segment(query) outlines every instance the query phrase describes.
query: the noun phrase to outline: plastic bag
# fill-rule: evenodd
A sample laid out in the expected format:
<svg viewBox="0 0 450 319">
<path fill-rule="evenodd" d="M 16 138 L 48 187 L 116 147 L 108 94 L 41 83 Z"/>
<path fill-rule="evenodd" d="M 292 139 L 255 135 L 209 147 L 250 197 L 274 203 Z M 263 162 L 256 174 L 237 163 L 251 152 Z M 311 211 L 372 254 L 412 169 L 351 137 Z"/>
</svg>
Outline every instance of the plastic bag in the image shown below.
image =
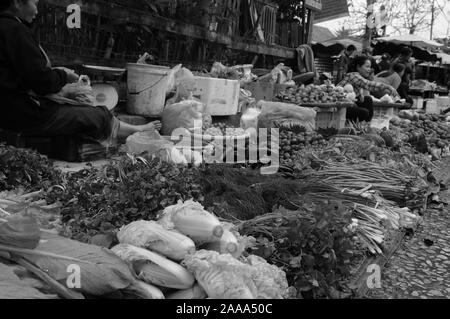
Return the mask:
<svg viewBox="0 0 450 319">
<path fill-rule="evenodd" d="M 203 118 L 206 113 L 205 112 L 206 107 L 203 103 L 193 100 L 186 100 L 179 103 L 174 104 L 166 107 L 162 115 L 162 121 L 163 127 L 162 131 L 164 135 L 168 136 L 172 135 L 173 131 L 179 128 L 184 128 L 189 130 L 194 129 L 196 123 L 203 123 Z"/>
<path fill-rule="evenodd" d="M 196 82 L 195 77 L 191 71 L 185 68 L 182 68 L 176 72 L 174 76 L 174 83 L 176 92 L 174 97 L 170 99 L 166 102 L 166 106 L 178 103 L 185 100 L 194 100 L 193 95 L 195 91 L 196 87 Z"/>
<path fill-rule="evenodd" d="M 316 126 L 315 120 L 317 113 L 314 109 L 302 107 L 294 104 L 275 102 L 259 101 L 257 105 L 261 109 L 261 113 L 259 117 L 259 127 L 267 128 L 271 128 L 279 126 L 286 126 L 288 127 L 294 125 L 305 127 L 308 131 L 314 130 Z"/>
<path fill-rule="evenodd" d="M 241 120 L 241 128 L 245 130 L 250 129 L 248 128 L 253 128 L 257 129 L 258 127 L 258 118 L 262 111 L 256 108 L 250 108 L 246 110 L 246 112 L 242 115 Z"/>
<path fill-rule="evenodd" d="M 153 156 L 159 158 L 164 161 L 175 164 L 187 165 L 188 162 L 184 155 L 176 148 L 172 142 L 161 137 L 158 132 L 154 131 L 155 132 L 142 132 L 136 133 L 128 138 L 126 142 L 127 148 L 127 152 L 131 154 L 137 154 L 148 153 L 148 155 Z"/>
<path fill-rule="evenodd" d="M 253 65 L 249 64 L 251 65 L 247 65 L 239 66 L 243 69 L 242 74 L 240 81 L 240 84 L 241 86 L 252 82 L 257 79 L 257 76 L 252 73 Z"/>
<path fill-rule="evenodd" d="M 179 64 L 170 70 L 167 76 L 167 87 L 166 94 L 170 94 L 172 92 L 176 90 L 176 75 L 182 68 L 182 64 Z"/>
<path fill-rule="evenodd" d="M 394 102 L 393 98 L 389 95 L 387 94 L 383 96 L 380 100 L 380 102 L 384 103 L 393 104 Z"/>
<path fill-rule="evenodd" d="M 139 132 L 132 135 L 127 138 L 126 144 L 127 148 L 127 152 L 131 154 L 141 154 L 147 152 L 151 155 L 155 155 L 162 149 L 168 147 L 172 147 L 175 145 L 170 141 L 166 140 L 161 137 L 158 132 L 154 131 L 153 132 L 147 131 L 149 132 Z"/>
<path fill-rule="evenodd" d="M 176 165 L 184 165 L 184 166 L 188 165 L 188 161 L 181 151 L 174 147 L 168 147 L 161 149 L 158 153 L 158 157 L 162 159 L 163 161 L 175 164 Z"/>
<path fill-rule="evenodd" d="M 155 58 L 147 52 L 146 51 L 143 55 L 139 56 L 139 58 L 137 62 L 137 64 L 148 64 L 147 62 L 148 60 L 153 61 L 155 60 Z"/>
<path fill-rule="evenodd" d="M 248 109 L 256 106 L 256 99 L 252 97 L 252 93 L 250 91 L 242 89 L 240 89 L 239 103 L 239 107 L 238 108 L 241 113 L 246 113 L 244 112 Z"/>
<path fill-rule="evenodd" d="M 203 162 L 203 157 L 201 153 L 196 151 L 190 150 L 192 149 L 183 148 L 181 151 L 182 155 L 184 156 L 188 163 L 195 164 L 193 165 L 197 167 L 200 166 Z"/>
<path fill-rule="evenodd" d="M 282 68 L 285 66 L 282 63 L 277 66 L 269 73 L 265 75 L 258 78 L 258 81 L 263 82 L 269 82 L 274 84 L 279 82 L 280 78 L 284 76 L 283 73 Z"/>
<path fill-rule="evenodd" d="M 75 83 L 68 84 L 62 88 L 61 92 L 57 94 L 70 100 L 74 100 L 81 103 L 90 105 L 94 106 L 96 101 L 90 82 L 89 77 L 85 76 L 80 76 L 79 81 Z"/>
<path fill-rule="evenodd" d="M 211 76 L 215 78 L 219 78 L 224 76 L 224 75 L 228 73 L 228 67 L 224 66 L 223 64 L 219 62 L 215 62 L 212 67 L 210 73 Z"/>
</svg>

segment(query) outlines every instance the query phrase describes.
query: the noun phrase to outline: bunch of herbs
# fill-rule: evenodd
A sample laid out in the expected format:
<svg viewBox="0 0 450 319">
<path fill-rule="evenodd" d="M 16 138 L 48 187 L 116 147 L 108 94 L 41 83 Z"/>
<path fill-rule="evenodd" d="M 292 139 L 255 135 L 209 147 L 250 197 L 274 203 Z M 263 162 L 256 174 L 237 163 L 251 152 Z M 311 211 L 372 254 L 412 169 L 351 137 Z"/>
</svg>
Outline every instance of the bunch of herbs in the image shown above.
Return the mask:
<svg viewBox="0 0 450 319">
<path fill-rule="evenodd" d="M 60 183 L 62 179 L 62 174 L 59 170 L 55 169 L 52 162 L 46 157 L 32 150 L 20 149 L 10 146 L 6 146 L 0 143 L 0 192 L 12 190 L 20 187 L 26 191 L 30 192 L 49 188 Z"/>
<path fill-rule="evenodd" d="M 160 211 L 167 207 L 175 204 L 180 200 L 186 200 L 193 199 L 202 203 L 203 199 L 195 168 L 180 167 L 154 159 L 146 158 L 147 162 L 136 161 L 124 156 L 120 161 L 111 163 L 100 169 L 93 168 L 68 175 L 63 187 L 63 192 L 47 194 L 50 200 L 58 200 L 63 204 L 62 215 L 62 221 L 65 226 L 64 235 L 83 242 L 88 242 L 93 236 L 112 232 L 125 225 L 137 220 L 153 220 Z"/>
<path fill-rule="evenodd" d="M 345 279 L 351 275 L 352 259 L 359 253 L 355 247 L 354 236 L 347 228 L 351 223 L 351 212 L 339 203 L 332 203 L 320 205 L 310 205 L 296 212 L 280 209 L 269 215 L 257 217 L 253 220 L 242 223 L 239 228 L 242 235 L 252 236 L 257 239 L 252 253 L 263 257 L 286 272 L 289 284 L 297 289 L 298 298 L 340 298 L 349 297 L 351 294 L 345 284 Z"/>
</svg>

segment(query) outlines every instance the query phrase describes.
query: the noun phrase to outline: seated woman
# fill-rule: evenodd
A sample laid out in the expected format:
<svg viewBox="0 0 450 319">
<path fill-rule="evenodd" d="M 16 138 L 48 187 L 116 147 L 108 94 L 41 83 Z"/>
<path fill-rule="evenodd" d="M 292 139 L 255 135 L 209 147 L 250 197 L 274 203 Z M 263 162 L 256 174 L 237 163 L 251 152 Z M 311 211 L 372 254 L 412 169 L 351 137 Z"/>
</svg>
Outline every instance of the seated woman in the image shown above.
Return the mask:
<svg viewBox="0 0 450 319">
<path fill-rule="evenodd" d="M 410 82 L 411 84 L 412 71 L 410 68 L 406 68 L 404 74 L 402 78 L 402 81 L 397 91 L 401 98 L 406 100 L 407 106 L 407 107 L 411 107 L 414 103 L 413 99 L 412 98 L 409 94 Z"/>
<path fill-rule="evenodd" d="M 135 126 L 124 123 L 115 118 L 106 107 L 61 105 L 41 97 L 46 95 L 59 92 L 66 84 L 78 82 L 79 76 L 67 68 L 52 68 L 49 59 L 34 37 L 29 27 L 37 14 L 37 0 L 0 0 L 0 92 L 2 103 L 0 121 L 0 128 L 33 136 L 45 136 L 80 135 L 87 136 L 102 142 L 110 142 L 116 137 L 124 138 L 137 132 L 158 130 L 162 127 L 159 121 L 140 126 Z"/>
<path fill-rule="evenodd" d="M 356 56 L 354 59 L 348 73 L 338 85 L 344 87 L 349 84 L 352 85 L 357 96 L 357 107 L 352 107 L 347 109 L 347 120 L 355 122 L 360 121 L 360 122 L 365 121 L 369 122 L 372 120 L 374 111 L 373 108 L 373 101 L 370 95 L 370 91 L 376 91 L 385 90 L 395 97 L 399 97 L 397 91 L 391 86 L 387 84 L 368 80 L 372 71 L 370 58 L 366 56 Z"/>
<path fill-rule="evenodd" d="M 387 84 L 391 86 L 397 91 L 402 81 L 402 77 L 404 76 L 406 67 L 404 64 L 398 63 L 393 66 L 392 71 L 390 70 L 384 71 L 376 75 L 374 79 L 375 82 L 379 82 Z M 383 97 L 384 95 L 389 94 L 389 90 L 384 89 L 386 90 L 382 90 L 371 92 L 373 96 L 379 99 Z"/>
</svg>

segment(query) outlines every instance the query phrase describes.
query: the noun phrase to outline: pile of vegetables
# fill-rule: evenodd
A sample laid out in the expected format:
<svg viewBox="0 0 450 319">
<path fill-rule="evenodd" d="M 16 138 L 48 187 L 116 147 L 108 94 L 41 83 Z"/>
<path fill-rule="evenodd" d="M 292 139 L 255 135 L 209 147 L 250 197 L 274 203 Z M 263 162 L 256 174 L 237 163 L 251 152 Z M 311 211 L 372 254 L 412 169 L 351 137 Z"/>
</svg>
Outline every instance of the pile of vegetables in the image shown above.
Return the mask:
<svg viewBox="0 0 450 319">
<path fill-rule="evenodd" d="M 207 298 L 222 299 L 280 299 L 287 298 L 291 295 L 285 273 L 276 267 L 270 265 L 263 259 L 256 256 L 242 256 L 246 246 L 246 238 L 240 236 L 237 232 L 233 233 L 232 226 L 222 223 L 213 215 L 205 210 L 202 205 L 193 201 L 180 202 L 176 205 L 167 207 L 156 221 L 137 221 L 121 228 L 117 235 L 120 243 L 111 249 L 114 253 L 129 264 L 138 279 L 154 288 L 154 299 L 203 299 Z"/>
<path fill-rule="evenodd" d="M 28 191 L 36 191 L 42 189 L 47 189 L 61 181 L 62 177 L 61 172 L 55 169 L 52 162 L 46 157 L 41 155 L 35 151 L 20 149 L 10 146 L 6 146 L 0 143 L 0 191 L 11 190 L 20 187 Z"/>
<path fill-rule="evenodd" d="M 310 298 L 347 298 L 352 295 L 351 291 L 345 286 L 344 282 L 350 275 L 353 267 L 362 257 L 361 250 L 354 240 L 355 233 L 348 227 L 351 223 L 351 211 L 336 202 L 328 204 L 306 205 L 294 211 L 279 209 L 271 213 L 237 224 L 240 234 L 255 237 L 257 242 L 252 248 L 253 253 L 266 259 L 272 264 L 276 265 L 286 272 L 289 285 L 295 287 L 297 291 L 297 298 L 303 299 Z"/>
<path fill-rule="evenodd" d="M 245 130 L 241 128 L 237 128 L 228 126 L 224 123 L 215 123 L 209 128 L 204 130 L 203 132 L 205 135 L 218 136 L 240 136 L 245 135 Z"/>
<path fill-rule="evenodd" d="M 444 121 L 443 117 L 437 115 L 421 114 L 409 111 L 401 111 L 398 118 L 391 119 L 392 131 L 400 130 L 403 135 L 403 141 L 407 143 L 417 143 L 417 141 L 424 137 L 427 143 L 428 151 L 437 157 L 443 155 L 450 154 L 450 125 Z"/>
<path fill-rule="evenodd" d="M 298 130 L 280 129 L 280 160 L 281 164 L 290 166 L 294 165 L 298 158 L 302 154 L 305 149 L 310 147 L 320 149 L 327 145 L 327 141 L 323 137 L 322 135 L 314 131 L 313 132 L 309 132 L 305 130 Z"/>
<path fill-rule="evenodd" d="M 352 102 L 347 97 L 345 89 L 341 87 L 337 87 L 333 85 L 329 84 L 319 85 L 314 85 L 312 84 L 307 86 L 303 85 L 299 87 L 289 88 L 283 92 L 279 93 L 278 98 L 284 101 L 292 103 L 301 105 L 307 103 L 321 103 Z"/>
<path fill-rule="evenodd" d="M 132 160 L 128 157 L 123 157 L 117 162 L 113 162 L 100 169 L 92 168 L 68 175 L 65 182 L 61 184 L 63 190 L 54 189 L 46 195 L 50 202 L 59 201 L 63 204 L 62 213 L 62 220 L 65 225 L 65 236 L 83 242 L 87 242 L 94 236 L 100 233 L 104 233 L 122 226 L 132 221 L 141 219 L 152 220 L 158 212 L 168 206 L 176 204 L 178 200 L 193 199 L 203 201 L 202 193 L 195 168 L 181 167 L 155 159 L 147 158 L 146 162 Z"/>
<path fill-rule="evenodd" d="M 345 163 L 324 163 L 320 170 L 307 173 L 307 176 L 316 178 L 321 181 L 334 186 L 340 189 L 364 189 L 369 186 L 374 190 L 381 193 L 384 198 L 392 201 L 404 207 L 405 203 L 405 199 L 409 196 L 422 194 L 424 190 L 416 176 L 408 175 L 397 170 L 381 166 L 375 163 L 366 162 L 354 163 L 347 162 Z"/>
<path fill-rule="evenodd" d="M 390 230 L 412 225 L 418 218 L 408 207 L 427 196 L 426 186 L 418 184 L 418 167 L 420 159 L 408 154 L 413 150 L 398 144 L 395 149 L 387 149 L 390 132 L 355 135 L 339 135 L 326 142 L 322 135 L 297 127 L 280 129 L 281 164 L 296 168 L 284 179 L 280 175 L 264 177 L 244 165 L 228 166 L 213 165 L 197 168 L 179 167 L 156 159 L 125 157 L 100 169 L 90 169 L 68 175 L 64 178 L 48 164 L 48 174 L 37 174 L 38 178 L 30 179 L 28 188 L 38 187 L 46 190 L 46 203 L 62 202 L 62 234 L 82 242 L 92 242 L 102 236 L 112 236 L 109 245 L 117 244 L 112 250 L 132 266 L 131 270 L 146 286 L 147 292 L 152 292 L 154 298 L 234 298 L 242 296 L 249 298 L 285 298 L 290 296 L 289 286 L 296 287 L 299 298 L 342 297 L 348 293 L 341 281 L 348 276 L 352 262 L 362 251 L 381 254 Z M 419 119 L 419 126 L 431 137 L 432 131 L 442 140 L 446 136 L 441 122 L 429 117 L 424 121 Z M 220 134 L 227 128 L 225 124 L 216 124 L 209 132 Z M 186 218 L 177 211 L 192 210 L 198 218 Z M 231 221 L 236 225 L 220 222 L 213 214 Z M 15 187 L 4 178 L 5 189 Z M 2 170 L 6 165 L 0 167 L 0 186 L 2 182 Z"/>
</svg>

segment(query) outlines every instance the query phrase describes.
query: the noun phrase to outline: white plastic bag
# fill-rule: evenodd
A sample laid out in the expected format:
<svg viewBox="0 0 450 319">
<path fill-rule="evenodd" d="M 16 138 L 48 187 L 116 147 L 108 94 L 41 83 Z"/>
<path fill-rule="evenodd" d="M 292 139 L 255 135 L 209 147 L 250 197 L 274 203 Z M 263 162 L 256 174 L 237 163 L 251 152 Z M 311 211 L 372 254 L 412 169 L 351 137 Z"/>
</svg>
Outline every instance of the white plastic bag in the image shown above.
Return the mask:
<svg viewBox="0 0 450 319">
<path fill-rule="evenodd" d="M 195 100 L 193 97 L 196 87 L 196 82 L 195 77 L 191 71 L 185 68 L 180 68 L 175 74 L 173 78 L 174 89 L 176 90 L 175 96 L 166 102 L 166 106 L 168 106 L 181 102 L 185 100 Z M 169 76 L 169 82 L 171 79 Z"/>
<path fill-rule="evenodd" d="M 241 128 L 245 130 L 250 129 L 248 128 L 253 128 L 257 129 L 258 127 L 258 118 L 262 111 L 256 108 L 250 108 L 245 111 L 245 112 L 241 117 Z"/>
<path fill-rule="evenodd" d="M 184 148 L 182 149 L 181 150 L 181 154 L 184 156 L 188 163 L 195 164 L 193 165 L 197 167 L 200 166 L 203 162 L 203 157 L 201 153 L 196 151 L 191 150 L 191 149 Z"/>
<path fill-rule="evenodd" d="M 142 132 L 136 133 L 128 137 L 126 143 L 127 148 L 127 152 L 131 154 L 141 154 L 146 152 L 150 155 L 156 155 L 161 149 L 173 147 L 175 145 L 170 141 L 166 140 L 161 137 L 158 132 L 154 131 L 153 132 L 147 131 L 149 132 Z"/>
<path fill-rule="evenodd" d="M 163 134 L 167 136 L 171 136 L 174 131 L 179 128 L 184 128 L 190 130 L 195 128 L 195 124 L 199 123 L 203 124 L 203 119 L 205 112 L 206 107 L 203 103 L 193 100 L 186 100 L 179 103 L 174 104 L 166 107 L 162 114 Z"/>
<path fill-rule="evenodd" d="M 316 124 L 315 120 L 317 113 L 313 108 L 301 107 L 297 105 L 279 102 L 275 102 L 259 101 L 257 105 L 262 111 L 259 117 L 259 127 L 264 128 L 272 128 L 278 126 L 286 126 L 288 127 L 294 125 L 302 126 L 309 131 L 315 130 Z"/>
<path fill-rule="evenodd" d="M 56 96 L 62 97 L 71 100 L 78 102 L 82 105 L 90 105 L 95 106 L 96 101 L 93 90 L 91 86 L 90 80 L 88 76 L 82 75 L 84 76 L 80 76 L 78 83 L 72 83 L 65 85 L 62 89 Z M 51 97 L 56 95 L 48 95 Z"/>
<path fill-rule="evenodd" d="M 154 131 L 155 132 L 142 132 L 136 133 L 132 135 L 128 138 L 126 142 L 127 148 L 127 152 L 131 154 L 139 154 L 146 153 L 150 156 L 156 157 L 166 162 L 172 163 L 178 165 L 187 165 L 188 162 L 185 156 L 176 148 L 172 142 L 165 139 L 160 136 L 158 132 Z"/>
<path fill-rule="evenodd" d="M 172 92 L 176 90 L 176 75 L 182 68 L 182 64 L 178 64 L 180 65 L 177 65 L 168 72 L 167 79 L 167 87 L 166 94 L 170 94 Z"/>
<path fill-rule="evenodd" d="M 383 96 L 380 100 L 380 102 L 384 103 L 393 104 L 394 102 L 393 98 L 389 95 L 387 94 Z"/>
</svg>

